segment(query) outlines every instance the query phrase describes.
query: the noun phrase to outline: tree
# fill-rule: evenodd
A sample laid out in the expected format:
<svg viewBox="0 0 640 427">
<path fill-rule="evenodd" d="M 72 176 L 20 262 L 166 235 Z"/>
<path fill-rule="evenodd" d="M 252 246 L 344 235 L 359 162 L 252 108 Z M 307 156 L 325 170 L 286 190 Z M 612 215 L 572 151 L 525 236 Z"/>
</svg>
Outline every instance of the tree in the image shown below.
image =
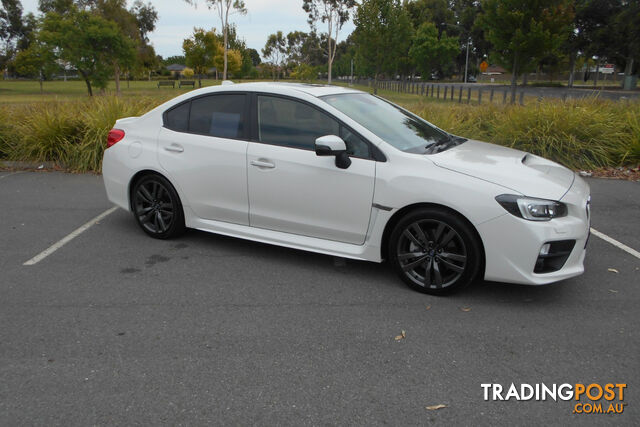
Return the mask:
<svg viewBox="0 0 640 427">
<path fill-rule="evenodd" d="M 92 85 L 102 89 L 106 88 L 109 77 L 114 63 L 127 63 L 133 60 L 135 56 L 135 48 L 131 40 L 125 36 L 114 22 L 105 19 L 92 12 L 78 9 L 74 7 L 64 15 L 53 12 L 47 13 L 43 19 L 40 38 L 47 48 L 56 54 L 57 58 L 69 63 L 79 72 L 86 84 L 89 96 L 93 96 Z"/>
<path fill-rule="evenodd" d="M 261 63 L 261 59 L 259 54 L 255 49 L 249 48 L 250 49 L 246 49 L 246 51 L 250 58 L 253 66 L 257 66 Z"/>
<path fill-rule="evenodd" d="M 140 0 L 136 0 L 129 12 L 136 18 L 139 35 L 139 43 L 137 49 L 138 55 L 138 67 L 147 72 L 148 78 L 151 79 L 151 71 L 159 65 L 159 62 L 153 46 L 149 43 L 148 33 L 154 31 L 158 17 L 157 11 L 151 3 L 145 4 Z"/>
<path fill-rule="evenodd" d="M 22 15 L 23 9 L 19 0 L 1 0 L 0 5 L 0 68 L 5 69 L 7 65 L 12 59 L 15 53 L 15 41 L 22 35 L 23 25 Z"/>
<path fill-rule="evenodd" d="M 227 52 L 227 71 L 228 75 L 237 75 L 240 71 L 242 67 L 242 54 L 239 50 L 229 49 Z M 224 61 L 223 50 L 222 45 L 219 45 L 219 53 L 214 59 L 214 64 L 218 70 L 224 66 Z"/>
<path fill-rule="evenodd" d="M 374 76 L 374 92 L 377 92 L 377 80 L 380 74 L 384 72 L 391 73 L 397 70 L 401 59 L 408 50 L 412 34 L 412 27 L 407 13 L 398 0 L 367 0 L 358 6 L 354 20 L 356 27 L 353 35 L 356 48 L 356 62 L 359 72 Z"/>
<path fill-rule="evenodd" d="M 448 37 L 446 32 L 442 32 L 438 38 L 438 31 L 435 25 L 430 22 L 425 22 L 418 28 L 414 37 L 412 46 L 409 52 L 410 57 L 414 60 L 423 77 L 431 75 L 433 68 L 439 65 L 452 62 L 459 49 L 458 39 L 455 37 Z"/>
<path fill-rule="evenodd" d="M 276 80 L 279 76 L 280 68 L 286 52 L 286 42 L 284 37 L 282 31 L 278 31 L 277 33 L 269 35 L 265 46 L 262 50 L 262 53 L 265 58 L 269 59 L 273 66 L 274 80 Z"/>
<path fill-rule="evenodd" d="M 308 21 L 312 28 L 315 29 L 315 24 L 319 21 L 327 24 L 327 52 L 328 74 L 328 83 L 331 84 L 332 78 L 332 65 L 335 58 L 339 32 L 342 27 L 349 19 L 350 10 L 356 6 L 355 0 L 303 0 L 303 9 L 308 15 Z"/>
<path fill-rule="evenodd" d="M 515 103 L 517 79 L 520 74 L 539 58 L 559 47 L 567 37 L 567 29 L 573 18 L 573 12 L 569 0 L 485 0 L 483 4 L 483 14 L 480 19 L 479 24 L 487 28 L 486 38 L 493 44 L 493 49 L 502 65 L 512 73 L 511 88 L 511 102 Z"/>
<path fill-rule="evenodd" d="M 14 63 L 17 72 L 23 75 L 37 77 L 40 85 L 40 92 L 43 93 L 43 81 L 49 78 L 59 68 L 55 60 L 55 56 L 52 51 L 48 49 L 45 45 L 38 40 L 34 40 L 27 49 L 19 51 L 15 58 Z"/>
<path fill-rule="evenodd" d="M 201 78 L 202 74 L 206 74 L 209 68 L 215 66 L 215 57 L 219 55 L 220 49 L 214 30 L 209 31 L 199 28 L 194 28 L 194 34 L 189 39 L 185 39 L 183 43 L 183 49 L 185 56 L 186 65 L 193 69 L 198 76 L 199 86 L 202 87 Z"/>
<path fill-rule="evenodd" d="M 135 18 L 136 19 L 140 38 L 145 44 L 149 42 L 147 35 L 155 30 L 158 17 L 157 11 L 151 3 L 145 4 L 140 0 L 136 0 L 133 5 L 130 11 Z"/>
<path fill-rule="evenodd" d="M 227 79 L 228 57 L 229 43 L 228 45 L 229 29 L 230 29 L 229 20 L 230 15 L 236 14 L 245 15 L 247 11 L 245 4 L 243 0 L 205 0 L 210 10 L 211 9 L 215 9 L 220 19 L 222 27 L 223 37 L 224 59 L 223 80 Z M 197 4 L 197 0 L 184 0 L 190 4 Z"/>
</svg>

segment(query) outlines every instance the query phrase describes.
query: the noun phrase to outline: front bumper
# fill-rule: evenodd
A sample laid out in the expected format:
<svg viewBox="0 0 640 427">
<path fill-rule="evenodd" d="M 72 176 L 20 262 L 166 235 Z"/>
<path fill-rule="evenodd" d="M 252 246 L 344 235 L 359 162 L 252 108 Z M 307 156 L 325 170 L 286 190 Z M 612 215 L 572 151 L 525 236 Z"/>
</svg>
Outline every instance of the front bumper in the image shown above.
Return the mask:
<svg viewBox="0 0 640 427">
<path fill-rule="evenodd" d="M 561 200 L 568 208 L 568 216 L 547 221 L 529 221 L 507 213 L 477 226 L 485 248 L 486 265 L 485 270 L 485 280 L 535 285 L 547 284 L 579 275 L 584 272 L 584 261 L 589 233 L 590 214 L 587 206 L 590 190 L 583 178 L 576 176 L 573 184 Z M 542 246 L 546 243 L 575 240 L 575 245 L 561 268 L 556 271 L 541 273 L 534 272 Z"/>
</svg>

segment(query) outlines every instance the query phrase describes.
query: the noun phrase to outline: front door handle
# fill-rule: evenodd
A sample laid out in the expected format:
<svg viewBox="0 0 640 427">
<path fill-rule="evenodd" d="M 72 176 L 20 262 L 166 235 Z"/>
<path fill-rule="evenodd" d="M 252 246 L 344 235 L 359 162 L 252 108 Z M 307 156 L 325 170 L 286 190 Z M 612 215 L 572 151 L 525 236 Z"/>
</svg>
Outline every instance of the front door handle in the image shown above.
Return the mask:
<svg viewBox="0 0 640 427">
<path fill-rule="evenodd" d="M 173 152 L 180 153 L 182 153 L 184 150 L 185 149 L 181 146 L 177 144 L 172 144 L 168 146 L 166 146 L 163 148 L 167 151 Z"/>
<path fill-rule="evenodd" d="M 268 169 L 275 168 L 275 164 L 268 161 L 262 160 L 253 160 L 249 163 L 253 166 L 257 166 L 256 167 Z"/>
</svg>

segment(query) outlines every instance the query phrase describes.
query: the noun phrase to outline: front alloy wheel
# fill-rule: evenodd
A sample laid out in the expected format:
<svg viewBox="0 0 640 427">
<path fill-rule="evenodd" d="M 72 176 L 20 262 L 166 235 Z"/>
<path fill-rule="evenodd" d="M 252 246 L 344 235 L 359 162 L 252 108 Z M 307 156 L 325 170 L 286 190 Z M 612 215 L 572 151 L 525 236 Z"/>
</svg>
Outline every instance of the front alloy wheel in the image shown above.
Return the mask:
<svg viewBox="0 0 640 427">
<path fill-rule="evenodd" d="M 408 215 L 397 224 L 390 239 L 389 254 L 391 261 L 400 277 L 412 288 L 421 292 L 439 295 L 451 292 L 464 286 L 473 280 L 479 265 L 479 252 L 476 240 L 468 225 L 464 221 L 448 212 L 435 209 L 423 209 Z"/>
</svg>

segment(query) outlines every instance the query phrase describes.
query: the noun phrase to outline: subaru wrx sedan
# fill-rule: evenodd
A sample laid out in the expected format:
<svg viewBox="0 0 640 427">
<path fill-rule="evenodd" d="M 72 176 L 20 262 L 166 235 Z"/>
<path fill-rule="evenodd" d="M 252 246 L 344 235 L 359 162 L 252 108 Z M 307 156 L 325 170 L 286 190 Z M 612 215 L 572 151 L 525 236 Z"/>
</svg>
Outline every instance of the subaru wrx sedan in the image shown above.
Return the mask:
<svg viewBox="0 0 640 427">
<path fill-rule="evenodd" d="M 536 285 L 559 281 L 582 273 L 589 228 L 589 186 L 571 170 L 532 154 L 452 135 L 402 108 L 376 96 L 353 89 L 326 85 L 267 83 L 226 84 L 200 89 L 180 96 L 139 117 L 118 120 L 109 136 L 103 162 L 104 181 L 110 201 L 131 212 L 144 232 L 157 239 L 175 237 L 188 228 L 341 257 L 378 262 L 387 260 L 406 284 L 423 293 L 444 294 L 461 288 L 476 279 Z"/>
</svg>

